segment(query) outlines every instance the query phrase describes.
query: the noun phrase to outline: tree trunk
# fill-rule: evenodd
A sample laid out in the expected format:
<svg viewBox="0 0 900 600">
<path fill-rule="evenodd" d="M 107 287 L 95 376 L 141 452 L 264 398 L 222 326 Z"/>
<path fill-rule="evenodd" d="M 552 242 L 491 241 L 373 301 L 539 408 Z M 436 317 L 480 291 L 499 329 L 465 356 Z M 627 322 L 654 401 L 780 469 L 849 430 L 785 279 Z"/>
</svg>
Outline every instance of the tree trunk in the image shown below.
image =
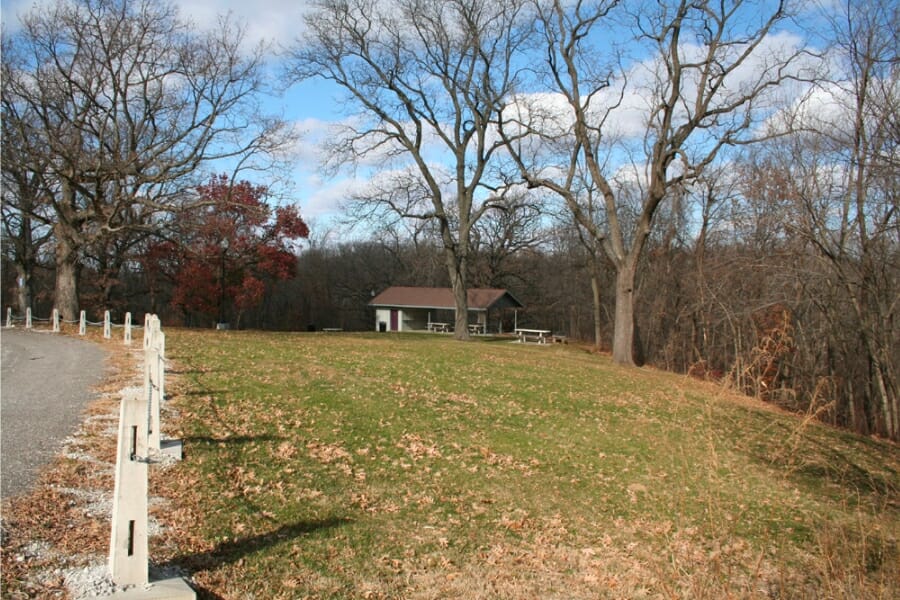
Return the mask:
<svg viewBox="0 0 900 600">
<path fill-rule="evenodd" d="M 440 220 L 441 235 L 445 259 L 455 303 L 454 338 L 465 342 L 470 339 L 468 328 L 468 304 L 467 300 L 468 280 L 468 269 L 467 252 L 469 240 L 468 235 L 468 213 L 461 208 L 460 221 L 458 232 L 458 242 L 454 240 L 447 219 Z"/>
<path fill-rule="evenodd" d="M 457 260 L 451 260 L 448 256 L 448 262 L 453 262 L 455 267 L 451 267 L 450 276 L 456 309 L 454 328 L 454 338 L 458 340 L 466 341 L 470 339 L 468 327 L 468 319 L 467 286 L 464 274 L 464 269 L 459 269 L 455 268 Z M 452 251 L 447 251 L 449 255 Z"/>
<path fill-rule="evenodd" d="M 57 229 L 56 250 L 56 267 L 55 304 L 60 313 L 62 319 L 69 321 L 75 321 L 79 315 L 78 282 L 78 264 L 77 251 L 69 239 Z"/>
<path fill-rule="evenodd" d="M 20 313 L 24 315 L 29 307 L 33 310 L 33 272 L 29 265 L 16 264 L 17 280 L 17 302 Z"/>
<path fill-rule="evenodd" d="M 894 414 L 895 399 L 892 399 L 887 385 L 882 363 L 877 349 L 871 339 L 865 335 L 865 340 L 870 359 L 871 368 L 874 378 L 875 395 L 880 402 L 880 407 L 883 417 L 884 432 L 889 439 L 898 440 L 898 428 L 897 415 Z"/>
<path fill-rule="evenodd" d="M 634 366 L 634 332 L 635 328 L 634 313 L 634 285 L 637 260 L 627 260 L 618 267 L 616 274 L 615 316 L 613 346 L 613 359 L 615 363 L 623 365 Z"/>
<path fill-rule="evenodd" d="M 33 222 L 27 211 L 30 210 L 31 203 L 23 197 L 24 204 L 21 214 L 21 222 L 17 236 L 13 231 L 14 238 L 12 245 L 15 250 L 14 262 L 17 275 L 17 304 L 19 310 L 23 316 L 29 308 L 34 309 L 33 280 L 36 263 L 37 250 L 33 233 Z"/>
<path fill-rule="evenodd" d="M 602 332 L 601 323 L 602 310 L 600 284 L 599 276 L 595 268 L 591 278 L 592 297 L 593 305 L 594 339 L 594 346 L 599 349 L 601 345 Z"/>
</svg>

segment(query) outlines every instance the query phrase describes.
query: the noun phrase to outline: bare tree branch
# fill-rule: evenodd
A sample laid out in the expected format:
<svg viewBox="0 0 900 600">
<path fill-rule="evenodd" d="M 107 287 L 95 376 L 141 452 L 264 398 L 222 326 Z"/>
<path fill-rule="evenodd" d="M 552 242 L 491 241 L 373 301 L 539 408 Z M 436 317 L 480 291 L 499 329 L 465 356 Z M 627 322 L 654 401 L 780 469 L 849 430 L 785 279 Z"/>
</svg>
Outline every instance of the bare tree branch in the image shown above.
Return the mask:
<svg viewBox="0 0 900 600">
<path fill-rule="evenodd" d="M 364 208 L 356 214 L 383 215 L 385 210 L 400 217 L 434 222 L 438 228 L 457 305 L 456 337 L 467 338 L 467 307 L 468 267 L 473 229 L 480 218 L 498 204 L 496 194 L 490 194 L 493 164 L 505 143 L 494 134 L 494 115 L 514 90 L 520 77 L 516 59 L 530 35 L 530 23 L 525 17 L 525 3 L 519 0 L 487 2 L 480 0 L 402 0 L 394 3 L 375 0 L 322 0 L 307 20 L 309 34 L 290 51 L 290 77 L 295 80 L 322 78 L 336 83 L 347 95 L 359 121 L 332 148 L 331 161 L 355 165 L 380 157 L 401 167 L 392 180 L 382 176 L 367 192 L 358 195 L 354 201 L 374 208 Z"/>
</svg>

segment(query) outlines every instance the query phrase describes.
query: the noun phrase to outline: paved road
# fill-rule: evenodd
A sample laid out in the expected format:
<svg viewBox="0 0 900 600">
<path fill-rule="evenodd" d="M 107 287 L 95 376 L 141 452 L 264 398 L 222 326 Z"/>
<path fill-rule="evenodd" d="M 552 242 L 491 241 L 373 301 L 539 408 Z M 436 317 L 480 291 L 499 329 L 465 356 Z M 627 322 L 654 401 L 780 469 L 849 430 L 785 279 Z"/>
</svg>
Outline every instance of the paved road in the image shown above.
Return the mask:
<svg viewBox="0 0 900 600">
<path fill-rule="evenodd" d="M 26 492 L 34 484 L 40 467 L 48 463 L 60 449 L 62 441 L 76 430 L 84 407 L 94 396 L 90 389 L 103 379 L 105 350 L 93 343 L 63 335 L 4 328 L 0 332 L 0 496 L 4 499 Z"/>
</svg>

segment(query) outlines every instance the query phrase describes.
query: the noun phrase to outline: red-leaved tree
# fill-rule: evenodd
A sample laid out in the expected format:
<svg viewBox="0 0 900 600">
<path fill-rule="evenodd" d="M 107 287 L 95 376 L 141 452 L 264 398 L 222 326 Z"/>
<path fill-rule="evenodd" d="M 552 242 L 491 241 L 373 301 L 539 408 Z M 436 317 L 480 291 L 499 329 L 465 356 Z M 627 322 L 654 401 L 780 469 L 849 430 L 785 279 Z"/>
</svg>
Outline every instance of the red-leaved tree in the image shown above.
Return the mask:
<svg viewBox="0 0 900 600">
<path fill-rule="evenodd" d="M 266 201 L 268 189 L 245 181 L 234 183 L 225 175 L 219 175 L 197 188 L 199 200 L 196 207 L 179 215 L 174 224 L 171 239 L 153 245 L 146 254 L 153 264 L 147 266 L 150 272 L 166 275 L 173 284 L 172 305 L 186 312 L 208 316 L 225 323 L 233 316 L 238 324 L 244 311 L 259 304 L 265 295 L 267 281 L 287 279 L 294 274 L 296 259 L 293 247 L 297 240 L 308 237 L 308 228 L 295 206 L 282 206 L 273 209 Z"/>
</svg>

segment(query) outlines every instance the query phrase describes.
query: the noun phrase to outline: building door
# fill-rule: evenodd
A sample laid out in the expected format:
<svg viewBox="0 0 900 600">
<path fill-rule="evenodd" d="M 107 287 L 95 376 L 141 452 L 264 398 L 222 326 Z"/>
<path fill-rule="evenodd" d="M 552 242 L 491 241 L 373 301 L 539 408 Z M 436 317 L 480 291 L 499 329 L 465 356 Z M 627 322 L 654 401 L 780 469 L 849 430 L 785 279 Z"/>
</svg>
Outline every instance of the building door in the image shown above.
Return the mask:
<svg viewBox="0 0 900 600">
<path fill-rule="evenodd" d="M 390 331 L 399 331 L 399 311 L 392 308 L 390 315 Z"/>
</svg>

